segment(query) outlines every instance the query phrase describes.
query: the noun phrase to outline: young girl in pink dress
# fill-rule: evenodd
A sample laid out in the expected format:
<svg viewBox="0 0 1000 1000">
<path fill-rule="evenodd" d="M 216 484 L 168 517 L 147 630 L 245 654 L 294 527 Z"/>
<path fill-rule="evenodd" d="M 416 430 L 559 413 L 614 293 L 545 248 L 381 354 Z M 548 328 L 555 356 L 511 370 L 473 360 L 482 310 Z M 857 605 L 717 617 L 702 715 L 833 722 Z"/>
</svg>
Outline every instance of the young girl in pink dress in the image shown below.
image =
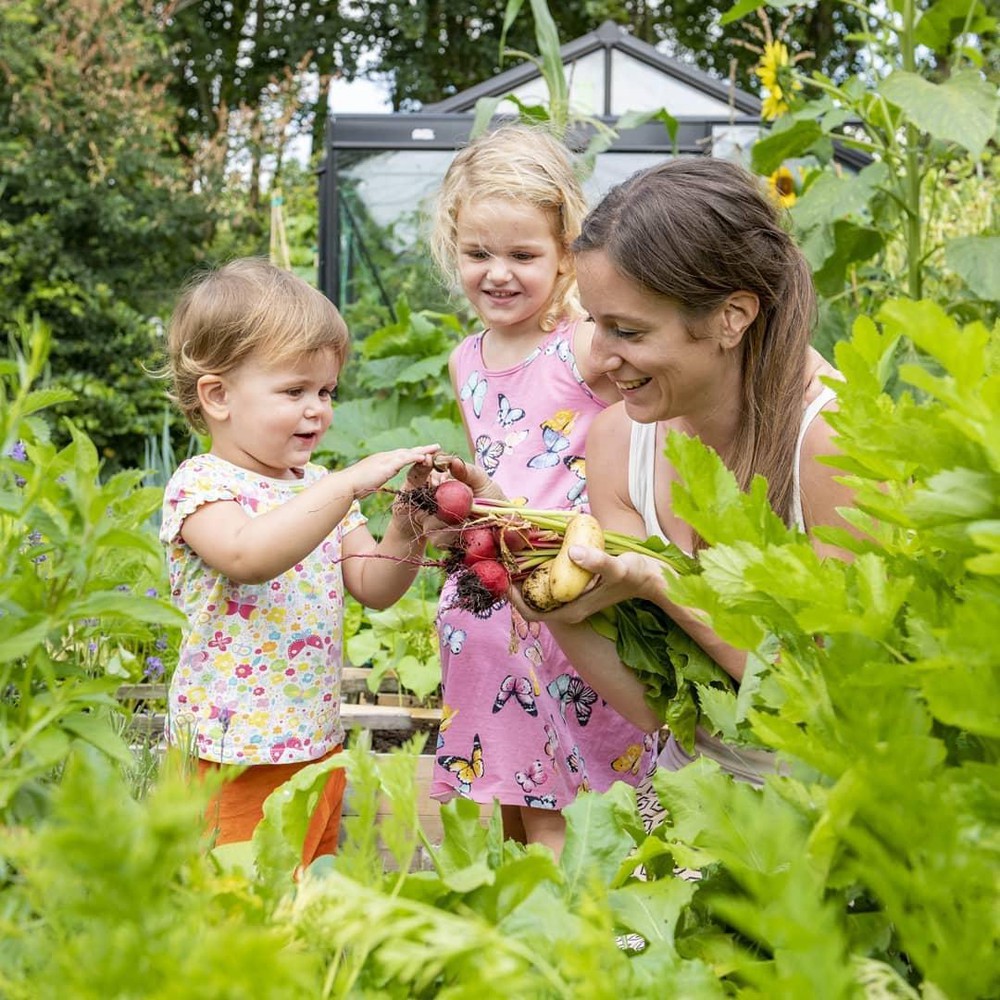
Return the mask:
<svg viewBox="0 0 1000 1000">
<path fill-rule="evenodd" d="M 475 461 L 507 495 L 536 508 L 587 510 L 585 437 L 592 419 L 619 396 L 611 383 L 588 365 L 593 327 L 575 301 L 575 278 L 568 246 L 578 234 L 587 207 L 566 149 L 544 130 L 511 124 L 479 138 L 458 154 L 445 177 L 439 199 L 431 249 L 442 271 L 455 277 L 485 328 L 464 340 L 450 356 L 450 372 Z M 438 618 L 443 677 L 444 721 L 440 731 L 432 794 L 442 800 L 460 794 L 484 804 L 501 803 L 506 835 L 524 842 L 543 842 L 559 854 L 565 834 L 561 810 L 583 789 L 606 790 L 616 779 L 638 784 L 655 762 L 654 738 L 623 719 L 574 671 L 544 626 L 526 621 L 506 603 L 498 603 L 482 618 L 453 606 L 453 586 L 443 589 Z"/>
</svg>

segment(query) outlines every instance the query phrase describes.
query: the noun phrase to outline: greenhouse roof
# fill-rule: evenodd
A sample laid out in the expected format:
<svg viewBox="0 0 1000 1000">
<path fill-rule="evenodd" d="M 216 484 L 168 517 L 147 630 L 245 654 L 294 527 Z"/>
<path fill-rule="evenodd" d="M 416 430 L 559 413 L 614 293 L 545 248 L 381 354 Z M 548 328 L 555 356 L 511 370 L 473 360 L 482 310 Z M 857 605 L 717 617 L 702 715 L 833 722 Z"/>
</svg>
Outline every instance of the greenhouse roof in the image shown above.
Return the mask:
<svg viewBox="0 0 1000 1000">
<path fill-rule="evenodd" d="M 758 98 L 715 78 L 678 59 L 664 55 L 651 45 L 636 39 L 624 29 L 610 21 L 605 21 L 598 29 L 560 47 L 560 52 L 570 90 L 570 104 L 578 114 L 617 117 L 629 111 L 666 109 L 676 117 L 704 115 L 710 117 L 731 114 L 759 117 L 762 104 Z M 533 62 L 526 62 L 440 102 L 425 106 L 424 110 L 431 113 L 472 111 L 478 99 L 514 94 L 523 101 L 547 101 L 547 91 L 539 68 Z M 516 112 L 516 108 L 511 104 L 499 109 L 506 113 Z"/>
</svg>

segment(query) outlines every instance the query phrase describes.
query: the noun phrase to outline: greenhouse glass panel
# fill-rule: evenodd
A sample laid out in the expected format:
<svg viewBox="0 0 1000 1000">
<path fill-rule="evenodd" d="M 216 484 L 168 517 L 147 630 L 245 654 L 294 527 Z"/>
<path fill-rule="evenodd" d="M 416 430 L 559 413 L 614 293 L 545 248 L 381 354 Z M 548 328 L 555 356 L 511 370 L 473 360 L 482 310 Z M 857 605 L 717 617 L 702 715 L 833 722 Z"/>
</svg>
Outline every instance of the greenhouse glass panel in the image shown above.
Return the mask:
<svg viewBox="0 0 1000 1000">
<path fill-rule="evenodd" d="M 576 114 L 599 116 L 605 113 L 605 93 L 606 81 L 604 52 L 599 51 L 575 60 L 565 66 L 566 79 L 569 85 L 569 103 Z M 548 89 L 543 79 L 539 77 L 515 88 L 510 92 L 526 103 L 547 105 L 549 98 Z M 517 108 L 512 102 L 503 102 L 498 109 L 501 114 L 517 114 Z"/>
</svg>

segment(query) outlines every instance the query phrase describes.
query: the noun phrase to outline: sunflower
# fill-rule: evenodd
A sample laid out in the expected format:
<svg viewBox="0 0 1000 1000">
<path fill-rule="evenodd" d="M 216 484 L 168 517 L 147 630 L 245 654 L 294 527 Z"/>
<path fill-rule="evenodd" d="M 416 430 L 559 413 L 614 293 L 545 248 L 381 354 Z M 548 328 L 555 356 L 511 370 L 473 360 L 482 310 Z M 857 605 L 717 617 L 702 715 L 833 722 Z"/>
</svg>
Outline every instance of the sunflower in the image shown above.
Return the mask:
<svg viewBox="0 0 1000 1000">
<path fill-rule="evenodd" d="M 782 166 L 769 176 L 768 182 L 771 193 L 783 207 L 788 208 L 795 204 L 797 197 L 793 174 L 787 167 Z"/>
<path fill-rule="evenodd" d="M 776 97 L 781 97 L 781 77 L 785 75 L 780 71 L 790 65 L 788 49 L 782 41 L 765 43 L 761 59 L 754 72 L 761 80 L 763 86 L 773 93 L 776 92 Z"/>
<path fill-rule="evenodd" d="M 765 96 L 762 103 L 761 113 L 763 118 L 768 121 L 773 120 L 788 112 L 789 108 L 788 104 L 782 97 L 780 91 L 772 91 Z"/>
<path fill-rule="evenodd" d="M 786 45 L 779 41 L 765 42 L 760 60 L 754 71 L 767 93 L 763 99 L 762 115 L 765 120 L 772 120 L 788 112 L 790 104 L 789 99 L 794 92 L 802 89 L 802 85 L 795 77 L 792 65 L 798 58 L 791 59 Z"/>
</svg>

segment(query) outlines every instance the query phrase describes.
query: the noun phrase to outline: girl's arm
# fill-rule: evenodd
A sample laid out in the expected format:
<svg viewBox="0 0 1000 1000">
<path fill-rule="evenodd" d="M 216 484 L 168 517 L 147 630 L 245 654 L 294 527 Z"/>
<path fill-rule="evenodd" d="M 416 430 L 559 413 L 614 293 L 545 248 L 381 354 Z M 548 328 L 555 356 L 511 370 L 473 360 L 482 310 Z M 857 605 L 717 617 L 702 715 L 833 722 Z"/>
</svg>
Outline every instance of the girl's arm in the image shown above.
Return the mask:
<svg viewBox="0 0 1000 1000">
<path fill-rule="evenodd" d="M 260 583 L 276 578 L 314 550 L 344 517 L 353 501 L 379 488 L 406 466 L 415 463 L 429 467 L 433 455 L 440 447 L 431 445 L 374 454 L 345 469 L 330 473 L 284 504 L 257 517 L 249 517 L 237 502 L 225 500 L 204 504 L 184 520 L 181 531 L 185 543 L 213 568 L 238 583 Z"/>
</svg>

